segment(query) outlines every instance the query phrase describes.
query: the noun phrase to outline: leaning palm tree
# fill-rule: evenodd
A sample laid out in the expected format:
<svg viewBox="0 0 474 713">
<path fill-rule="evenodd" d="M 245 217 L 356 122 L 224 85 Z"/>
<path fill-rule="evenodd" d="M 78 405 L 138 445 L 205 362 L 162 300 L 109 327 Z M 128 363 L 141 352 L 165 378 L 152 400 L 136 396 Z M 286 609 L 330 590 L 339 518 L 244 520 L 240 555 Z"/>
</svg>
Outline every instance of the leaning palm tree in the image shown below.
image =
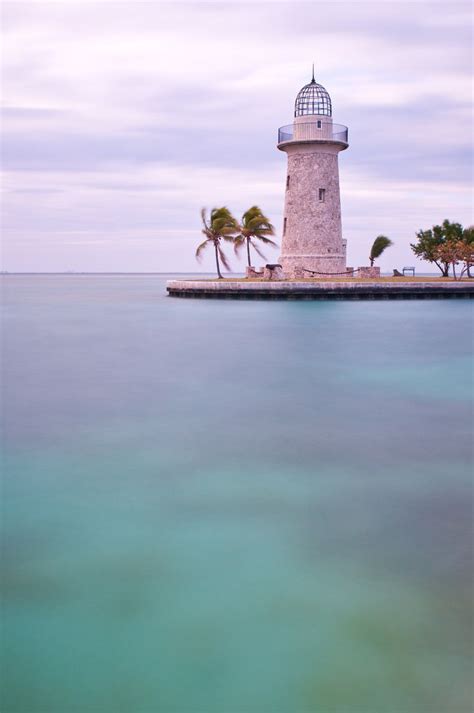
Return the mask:
<svg viewBox="0 0 474 713">
<path fill-rule="evenodd" d="M 205 207 L 201 211 L 201 216 L 204 227 L 201 232 L 207 237 L 198 247 L 195 254 L 197 259 L 201 259 L 203 250 L 208 246 L 212 244 L 215 250 L 215 256 L 218 276 L 219 280 L 223 278 L 220 268 L 220 261 L 227 270 L 231 270 L 229 264 L 221 246 L 221 240 L 233 242 L 235 234 L 239 232 L 239 226 L 237 221 L 226 207 L 212 209 L 210 215 L 210 220 L 207 219 Z"/>
<path fill-rule="evenodd" d="M 275 234 L 274 227 L 258 206 L 253 206 L 243 214 L 240 228 L 240 234 L 235 237 L 234 242 L 234 248 L 237 255 L 243 246 L 246 245 L 248 265 L 250 268 L 251 264 L 250 247 L 253 247 L 259 256 L 265 259 L 265 257 L 256 243 L 257 240 L 266 245 L 271 245 L 277 247 L 276 243 L 266 236 Z"/>
<path fill-rule="evenodd" d="M 379 258 L 385 250 L 387 248 L 394 244 L 387 236 L 379 235 L 374 241 L 369 255 L 370 265 L 373 266 L 375 259 Z"/>
</svg>

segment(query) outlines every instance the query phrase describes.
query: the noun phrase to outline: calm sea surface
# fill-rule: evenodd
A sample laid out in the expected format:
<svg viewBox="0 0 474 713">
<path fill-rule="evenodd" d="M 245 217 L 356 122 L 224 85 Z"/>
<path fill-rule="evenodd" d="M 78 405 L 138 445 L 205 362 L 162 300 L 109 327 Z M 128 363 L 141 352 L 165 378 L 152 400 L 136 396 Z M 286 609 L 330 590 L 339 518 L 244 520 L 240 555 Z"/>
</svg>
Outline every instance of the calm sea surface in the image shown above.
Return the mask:
<svg viewBox="0 0 474 713">
<path fill-rule="evenodd" d="M 164 296 L 165 276 L 7 276 L 2 278 L 4 305 L 3 347 L 5 438 L 2 533 L 3 555 L 3 713 L 469 713 L 471 709 L 473 484 L 472 479 L 472 303 L 466 300 L 282 302 L 184 300 Z"/>
</svg>

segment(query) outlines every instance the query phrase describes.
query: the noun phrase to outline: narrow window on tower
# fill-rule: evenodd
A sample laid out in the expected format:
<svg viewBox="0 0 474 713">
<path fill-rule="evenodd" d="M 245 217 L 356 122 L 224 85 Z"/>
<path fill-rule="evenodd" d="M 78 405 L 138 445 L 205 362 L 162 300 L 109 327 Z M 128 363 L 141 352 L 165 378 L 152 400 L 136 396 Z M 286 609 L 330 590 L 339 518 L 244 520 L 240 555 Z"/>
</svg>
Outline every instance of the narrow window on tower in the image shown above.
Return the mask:
<svg viewBox="0 0 474 713">
<path fill-rule="evenodd" d="M 322 123 L 321 120 L 317 120 L 317 128 L 321 128 L 322 127 Z"/>
<path fill-rule="evenodd" d="M 326 192 L 324 188 L 320 188 L 319 191 L 319 200 L 320 202 L 324 202 L 325 200 L 325 192 Z"/>
<path fill-rule="evenodd" d="M 290 185 L 290 176 L 289 174 L 287 175 L 286 188 L 289 189 Z"/>
<path fill-rule="evenodd" d="M 284 220 L 283 229 L 283 235 L 287 234 L 286 233 L 287 222 L 287 218 L 285 216 Z"/>
</svg>

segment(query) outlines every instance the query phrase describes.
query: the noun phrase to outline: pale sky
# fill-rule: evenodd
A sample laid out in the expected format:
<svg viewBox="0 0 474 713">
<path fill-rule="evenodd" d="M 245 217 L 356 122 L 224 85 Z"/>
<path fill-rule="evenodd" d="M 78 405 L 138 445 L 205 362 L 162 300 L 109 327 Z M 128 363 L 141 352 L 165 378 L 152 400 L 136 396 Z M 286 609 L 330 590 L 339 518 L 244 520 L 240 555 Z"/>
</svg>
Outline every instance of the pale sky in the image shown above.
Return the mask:
<svg viewBox="0 0 474 713">
<path fill-rule="evenodd" d="M 471 132 L 472 10 L 469 2 L 358 2 L 172 3 L 129 1 L 63 2 L 4 2 L 3 7 L 3 59 L 2 66 L 4 194 L 3 198 L 2 269 L 12 271 L 190 271 L 215 269 L 211 252 L 199 266 L 193 254 L 201 239 L 200 208 L 226 205 L 238 216 L 256 202 L 275 224 L 280 243 L 287 156 L 276 149 L 277 127 L 293 122 L 293 103 L 298 90 L 311 79 L 311 63 L 316 62 L 316 78 L 332 95 L 334 121 L 349 126 L 350 148 L 340 154 L 343 236 L 348 240 L 348 265 L 366 265 L 369 246 L 378 233 L 388 235 L 395 243 L 379 263 L 384 270 L 418 263 L 408 247 L 417 230 L 448 219 L 473 224 L 471 192 Z M 268 261 L 275 261 L 279 251 L 267 252 Z M 235 271 L 244 265 L 231 258 Z"/>
</svg>

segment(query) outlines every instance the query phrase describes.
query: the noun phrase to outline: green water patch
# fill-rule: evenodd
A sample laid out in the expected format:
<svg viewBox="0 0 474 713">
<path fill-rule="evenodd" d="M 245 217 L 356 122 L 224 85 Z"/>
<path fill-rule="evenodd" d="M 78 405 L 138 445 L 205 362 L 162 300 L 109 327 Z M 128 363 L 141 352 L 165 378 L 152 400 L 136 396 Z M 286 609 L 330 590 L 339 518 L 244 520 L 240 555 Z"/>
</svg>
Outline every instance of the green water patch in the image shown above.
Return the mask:
<svg viewBox="0 0 474 713">
<path fill-rule="evenodd" d="M 6 711 L 50 710 L 225 711 L 383 711 L 462 710 L 469 696 L 470 613 L 469 582 L 449 561 L 450 547 L 458 551 L 468 531 L 451 528 L 464 509 L 452 493 L 466 488 L 463 469 L 453 472 L 451 494 L 452 519 L 447 523 L 436 511 L 424 523 L 419 511 L 426 502 L 445 502 L 450 495 L 443 481 L 443 468 L 427 470 L 412 479 L 394 471 L 377 480 L 373 474 L 327 465 L 325 470 L 289 470 L 276 466 L 220 466 L 210 470 L 180 470 L 176 462 L 174 479 L 167 477 L 171 456 L 160 461 L 159 452 L 135 453 L 134 459 L 117 452 L 115 460 L 49 452 L 9 459 L 8 510 L 6 538 L 5 616 L 4 650 L 8 683 L 4 695 Z M 432 541 L 438 527 L 450 536 Z"/>
</svg>

